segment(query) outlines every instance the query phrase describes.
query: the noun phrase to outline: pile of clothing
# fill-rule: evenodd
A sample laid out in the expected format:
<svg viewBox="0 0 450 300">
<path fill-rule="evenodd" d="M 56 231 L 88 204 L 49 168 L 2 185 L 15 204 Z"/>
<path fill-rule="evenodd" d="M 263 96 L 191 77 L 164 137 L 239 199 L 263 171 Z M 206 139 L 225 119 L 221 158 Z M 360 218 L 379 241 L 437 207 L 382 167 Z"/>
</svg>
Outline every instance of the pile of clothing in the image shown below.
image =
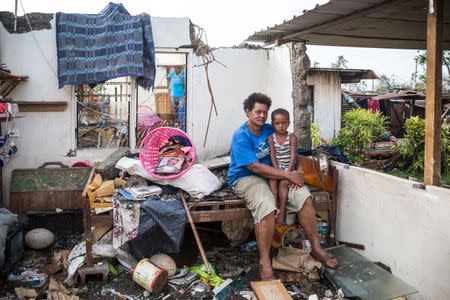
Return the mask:
<svg viewBox="0 0 450 300">
<path fill-rule="evenodd" d="M 159 155 L 160 159 L 157 166 L 154 171 L 155 174 L 176 174 L 180 173 L 183 169 L 189 165 L 194 157 L 193 152 L 194 151 L 191 142 L 187 138 L 180 136 L 171 136 L 159 149 Z"/>
</svg>

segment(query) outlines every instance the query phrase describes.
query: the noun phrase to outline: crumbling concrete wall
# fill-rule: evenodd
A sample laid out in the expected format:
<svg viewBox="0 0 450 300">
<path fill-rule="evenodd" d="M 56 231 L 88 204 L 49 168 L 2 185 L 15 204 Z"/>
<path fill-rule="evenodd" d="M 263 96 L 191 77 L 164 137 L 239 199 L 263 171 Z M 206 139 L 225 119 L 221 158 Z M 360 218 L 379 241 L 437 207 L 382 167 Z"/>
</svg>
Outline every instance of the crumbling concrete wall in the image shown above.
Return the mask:
<svg viewBox="0 0 450 300">
<path fill-rule="evenodd" d="M 8 32 L 8 33 L 12 34 L 17 33 L 17 34 L 26 33 L 31 31 L 30 26 L 33 30 L 37 30 L 52 29 L 51 23 L 50 23 L 54 16 L 54 14 L 50 13 L 32 13 L 26 14 L 26 15 L 30 23 L 29 25 L 25 16 L 17 16 L 17 27 L 15 32 L 14 29 L 14 13 L 6 11 L 0 11 L 0 21 Z"/>
<path fill-rule="evenodd" d="M 292 82 L 293 88 L 292 92 L 293 104 L 293 113 L 294 133 L 298 140 L 298 146 L 304 148 L 311 148 L 310 121 L 310 115 L 307 109 L 308 96 L 308 88 L 306 78 L 310 65 L 310 61 L 308 56 L 306 53 L 306 44 L 302 42 L 297 43 L 293 43 L 291 49 L 291 60 Z"/>
<path fill-rule="evenodd" d="M 391 267 L 393 274 L 417 289 L 420 294 L 408 296 L 408 300 L 419 299 L 449 299 L 450 293 L 450 286 L 447 281 L 450 276 L 450 254 L 449 250 L 450 240 L 450 189 L 427 185 L 425 189 L 417 188 L 417 182 L 408 180 L 367 169 L 346 165 L 334 162 L 339 172 L 339 182 L 337 220 L 337 239 L 365 245 L 365 250 L 360 253 L 373 261 L 380 261 Z"/>
</svg>

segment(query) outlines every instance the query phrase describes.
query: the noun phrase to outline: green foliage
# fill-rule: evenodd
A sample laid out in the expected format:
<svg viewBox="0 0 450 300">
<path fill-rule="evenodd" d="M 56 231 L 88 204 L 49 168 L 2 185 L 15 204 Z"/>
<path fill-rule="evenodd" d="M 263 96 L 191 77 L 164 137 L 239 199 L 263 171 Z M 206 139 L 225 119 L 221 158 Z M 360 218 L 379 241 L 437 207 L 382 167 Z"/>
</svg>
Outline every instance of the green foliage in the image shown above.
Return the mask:
<svg viewBox="0 0 450 300">
<path fill-rule="evenodd" d="M 409 89 L 410 87 L 407 83 L 403 83 L 399 82 L 398 77 L 394 75 L 389 76 L 385 74 L 383 74 L 379 76 L 378 84 L 375 88 L 375 92 L 381 93 L 384 92 L 393 92 L 399 90 Z"/>
<path fill-rule="evenodd" d="M 343 55 L 339 55 L 335 63 L 332 63 L 331 66 L 333 68 L 347 68 L 347 64 L 348 62 Z"/>
<path fill-rule="evenodd" d="M 399 145 L 400 157 L 398 163 L 399 168 L 412 174 L 417 176 L 422 174 L 424 170 L 425 133 L 425 120 L 417 117 L 412 117 L 406 120 L 405 125 L 405 141 Z M 444 124 L 441 128 L 441 174 L 450 174 L 450 125 Z"/>
<path fill-rule="evenodd" d="M 413 73 L 414 82 L 416 86 L 416 89 L 421 90 L 426 90 L 426 73 L 427 55 L 426 51 L 422 52 L 418 52 L 420 53 L 414 57 L 416 65 L 417 70 L 417 65 L 421 66 L 424 72 L 422 74 L 418 71 Z M 450 51 L 443 51 L 442 61 L 443 69 L 447 71 L 447 75 L 443 72 L 442 82 L 442 86 L 443 90 L 450 90 Z"/>
<path fill-rule="evenodd" d="M 404 126 L 405 128 L 405 140 L 400 144 L 398 148 L 400 153 L 400 157 L 398 162 L 398 166 L 401 170 L 405 170 L 415 175 L 423 173 L 424 161 L 424 149 L 425 127 L 425 120 L 418 118 L 420 117 L 415 116 L 407 119 Z"/>
<path fill-rule="evenodd" d="M 372 146 L 374 141 L 379 138 L 382 137 L 386 129 L 386 118 L 379 113 L 363 109 L 354 109 L 344 114 L 342 119 L 345 126 L 339 132 L 337 138 L 333 139 L 332 144 L 340 146 L 351 163 L 361 164 L 367 156 L 368 149 Z"/>
<path fill-rule="evenodd" d="M 322 129 L 318 126 L 320 125 L 313 123 L 315 122 L 311 122 L 310 131 L 310 133 L 312 141 L 312 148 L 316 148 L 322 144 L 323 142 L 322 138 L 321 140 Z"/>
</svg>

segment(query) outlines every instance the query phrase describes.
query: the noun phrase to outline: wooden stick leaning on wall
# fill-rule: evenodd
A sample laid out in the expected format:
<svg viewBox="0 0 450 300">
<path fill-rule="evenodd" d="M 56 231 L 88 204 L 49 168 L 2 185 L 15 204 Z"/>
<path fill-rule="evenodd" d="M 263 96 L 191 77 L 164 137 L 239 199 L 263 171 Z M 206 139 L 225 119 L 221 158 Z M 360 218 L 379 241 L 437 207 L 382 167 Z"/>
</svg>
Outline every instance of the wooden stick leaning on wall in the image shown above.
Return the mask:
<svg viewBox="0 0 450 300">
<path fill-rule="evenodd" d="M 92 241 L 91 222 L 90 211 L 90 207 L 89 200 L 87 196 L 87 191 L 90 184 L 93 178 L 95 171 L 96 165 L 94 165 L 91 170 L 90 174 L 84 189 L 81 195 L 81 198 L 84 203 L 83 210 L 83 217 L 84 235 L 86 246 L 86 259 L 88 268 L 93 266 Z"/>
<path fill-rule="evenodd" d="M 191 227 L 198 247 L 200 252 L 201 257 L 205 266 L 207 272 L 210 274 L 212 273 L 203 247 L 194 222 L 190 213 L 190 211 L 187 204 L 182 191 L 180 190 L 179 194 L 183 203 L 186 213 L 188 219 Z"/>
</svg>

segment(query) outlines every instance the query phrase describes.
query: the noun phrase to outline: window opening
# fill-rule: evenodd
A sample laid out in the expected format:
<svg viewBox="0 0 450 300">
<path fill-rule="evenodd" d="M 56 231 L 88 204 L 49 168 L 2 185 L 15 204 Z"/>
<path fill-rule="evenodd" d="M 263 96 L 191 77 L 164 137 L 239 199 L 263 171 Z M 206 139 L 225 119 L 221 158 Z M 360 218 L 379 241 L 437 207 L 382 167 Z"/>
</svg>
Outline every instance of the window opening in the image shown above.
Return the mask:
<svg viewBox="0 0 450 300">
<path fill-rule="evenodd" d="M 137 88 L 137 117 L 136 140 L 136 147 L 138 148 L 143 138 L 152 130 L 158 127 L 164 126 L 175 127 L 180 129 L 186 132 L 186 117 L 187 91 L 186 87 L 187 81 L 187 53 L 156 53 L 156 69 L 155 84 L 152 91 L 148 91 L 140 87 Z"/>
<path fill-rule="evenodd" d="M 92 87 L 88 85 L 77 85 L 75 90 L 77 101 L 77 128 L 76 132 L 77 148 L 81 149 L 92 148 L 112 148 L 129 146 L 129 116 L 131 97 L 131 77 L 123 77 L 110 80 Z"/>
</svg>

